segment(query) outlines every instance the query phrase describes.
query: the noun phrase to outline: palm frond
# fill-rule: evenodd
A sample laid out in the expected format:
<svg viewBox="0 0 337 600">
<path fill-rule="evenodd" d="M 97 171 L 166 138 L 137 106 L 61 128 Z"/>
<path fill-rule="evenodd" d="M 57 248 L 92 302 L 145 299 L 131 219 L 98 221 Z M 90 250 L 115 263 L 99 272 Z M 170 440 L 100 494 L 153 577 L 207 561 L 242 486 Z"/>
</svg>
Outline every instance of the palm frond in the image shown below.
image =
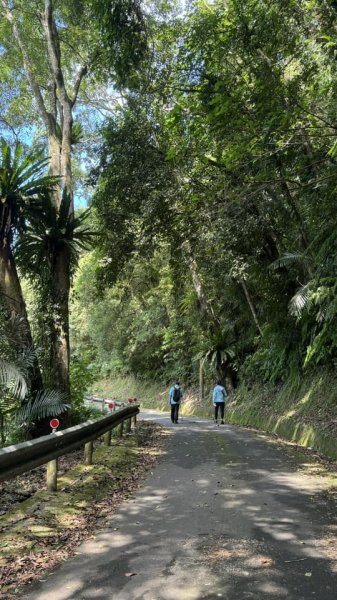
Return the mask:
<svg viewBox="0 0 337 600">
<path fill-rule="evenodd" d="M 307 261 L 307 257 L 301 252 L 293 252 L 291 253 L 286 253 L 271 264 L 270 267 L 273 270 L 277 270 L 281 268 L 288 267 L 296 263 L 303 263 Z"/>
<path fill-rule="evenodd" d="M 69 408 L 69 404 L 66 403 L 67 395 L 56 390 L 46 390 L 38 392 L 34 398 L 29 398 L 20 408 L 17 412 L 16 417 L 18 423 L 29 423 L 49 417 L 54 417 L 66 412 Z"/>
<path fill-rule="evenodd" d="M 10 413 L 14 412 L 17 406 L 17 402 L 11 394 L 7 393 L 8 394 L 0 392 L 0 414 L 3 415 L 7 415 Z"/>
<path fill-rule="evenodd" d="M 295 316 L 299 316 L 305 307 L 309 307 L 310 301 L 309 293 L 311 286 L 311 281 L 309 283 L 301 287 L 296 293 L 291 300 L 289 305 L 290 309 L 290 313 Z"/>
<path fill-rule="evenodd" d="M 36 361 L 36 355 L 34 347 L 30 346 L 25 346 L 17 356 L 16 361 L 16 363 L 17 367 L 22 371 L 20 372 L 25 372 L 34 366 L 34 365 Z"/>
<path fill-rule="evenodd" d="M 15 365 L 6 361 L 0 360 L 0 386 L 8 390 L 16 397 L 22 400 L 26 395 L 28 391 L 27 383 L 24 375 L 19 368 Z"/>
<path fill-rule="evenodd" d="M 30 214 L 30 224 L 17 242 L 15 250 L 18 263 L 27 268 L 33 273 L 39 272 L 44 263 L 49 269 L 53 259 L 63 248 L 67 247 L 72 265 L 76 264 L 81 250 L 88 250 L 92 248 L 93 240 L 98 234 L 87 227 L 84 224 L 89 215 L 90 209 L 75 219 L 69 212 L 71 198 L 64 193 L 59 211 L 57 211 L 50 198 L 46 196 L 40 206 L 36 206 Z"/>
</svg>

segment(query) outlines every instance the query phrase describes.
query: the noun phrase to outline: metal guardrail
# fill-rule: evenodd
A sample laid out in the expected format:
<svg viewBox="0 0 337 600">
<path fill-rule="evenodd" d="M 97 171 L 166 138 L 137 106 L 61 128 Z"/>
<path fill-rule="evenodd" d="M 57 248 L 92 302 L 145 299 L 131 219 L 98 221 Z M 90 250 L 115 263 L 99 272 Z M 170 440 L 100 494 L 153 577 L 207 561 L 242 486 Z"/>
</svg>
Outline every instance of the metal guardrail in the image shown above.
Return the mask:
<svg viewBox="0 0 337 600">
<path fill-rule="evenodd" d="M 0 450 L 0 482 L 8 479 L 42 465 L 48 463 L 49 473 L 49 479 L 47 473 L 47 486 L 49 490 L 56 491 L 57 466 L 57 458 L 85 445 L 85 464 L 92 464 L 92 441 L 107 433 L 106 445 L 110 445 L 111 435 L 112 430 L 126 421 L 128 426 L 127 430 L 130 431 L 131 425 L 131 418 L 135 420 L 139 410 L 139 405 L 133 404 L 117 410 L 111 414 L 94 421 L 90 420 L 76 426 L 38 438 L 34 440 L 7 447 Z"/>
<path fill-rule="evenodd" d="M 112 410 L 116 408 L 125 406 L 127 404 L 137 402 L 137 398 L 130 398 L 127 402 L 119 400 L 112 398 L 104 398 L 94 395 L 84 396 L 84 401 L 88 404 L 99 404 L 102 412 L 106 411 L 106 409 Z M 110 406 L 114 408 L 110 409 Z"/>
</svg>

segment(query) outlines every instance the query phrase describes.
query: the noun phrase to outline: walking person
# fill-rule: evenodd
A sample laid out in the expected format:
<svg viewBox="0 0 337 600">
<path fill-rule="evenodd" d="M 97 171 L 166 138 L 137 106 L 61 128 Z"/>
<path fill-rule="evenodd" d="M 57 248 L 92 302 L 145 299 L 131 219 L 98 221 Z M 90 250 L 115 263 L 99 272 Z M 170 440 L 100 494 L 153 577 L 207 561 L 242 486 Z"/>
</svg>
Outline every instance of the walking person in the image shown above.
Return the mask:
<svg viewBox="0 0 337 600">
<path fill-rule="evenodd" d="M 182 396 L 182 389 L 181 389 L 179 381 L 178 381 L 170 388 L 169 393 L 169 403 L 171 407 L 171 421 L 176 424 L 178 423 L 178 419 L 180 404 Z"/>
<path fill-rule="evenodd" d="M 225 398 L 228 396 L 226 390 L 220 381 L 218 381 L 213 390 L 212 401 L 213 399 L 213 404 L 215 408 L 214 415 L 214 420 L 217 425 L 218 423 L 218 414 L 220 409 L 221 424 L 225 424 L 224 423 Z"/>
</svg>

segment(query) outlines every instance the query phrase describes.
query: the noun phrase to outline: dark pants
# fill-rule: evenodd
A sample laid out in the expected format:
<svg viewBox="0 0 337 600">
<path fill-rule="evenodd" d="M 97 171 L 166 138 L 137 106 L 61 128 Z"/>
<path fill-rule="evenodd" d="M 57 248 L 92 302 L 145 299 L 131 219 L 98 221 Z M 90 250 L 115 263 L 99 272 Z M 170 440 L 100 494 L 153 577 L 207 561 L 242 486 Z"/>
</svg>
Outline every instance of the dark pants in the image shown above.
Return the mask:
<svg viewBox="0 0 337 600">
<path fill-rule="evenodd" d="M 175 423 L 179 422 L 178 421 L 178 416 L 180 405 L 179 403 L 175 404 L 171 404 L 171 421 Z"/>
<path fill-rule="evenodd" d="M 224 415 L 225 403 L 223 402 L 216 402 L 215 405 L 215 413 L 214 417 L 217 422 L 218 417 L 219 407 L 220 409 L 221 420 L 224 420 Z"/>
</svg>

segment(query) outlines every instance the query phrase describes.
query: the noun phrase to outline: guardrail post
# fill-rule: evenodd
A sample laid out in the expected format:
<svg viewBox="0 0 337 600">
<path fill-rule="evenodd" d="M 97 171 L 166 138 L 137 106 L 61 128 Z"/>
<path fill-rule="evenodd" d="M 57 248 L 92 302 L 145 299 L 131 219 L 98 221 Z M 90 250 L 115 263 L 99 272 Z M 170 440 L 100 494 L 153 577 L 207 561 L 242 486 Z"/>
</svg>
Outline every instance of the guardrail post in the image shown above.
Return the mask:
<svg viewBox="0 0 337 600">
<path fill-rule="evenodd" d="M 118 427 L 117 425 L 116 432 L 117 430 L 117 435 L 118 437 L 122 437 L 123 435 L 124 425 L 123 421 Z"/>
<path fill-rule="evenodd" d="M 53 459 L 47 463 L 47 490 L 50 492 L 56 492 L 57 490 L 57 479 L 58 465 L 58 461 L 57 459 Z"/>
<path fill-rule="evenodd" d="M 135 414 L 131 419 L 133 428 L 136 429 L 137 425 L 137 417 Z"/>
<path fill-rule="evenodd" d="M 131 429 L 131 418 L 125 420 L 125 431 L 126 433 L 130 433 Z"/>
<path fill-rule="evenodd" d="M 85 444 L 84 452 L 85 464 L 88 465 L 92 465 L 93 447 L 93 441 L 90 441 Z"/>
<path fill-rule="evenodd" d="M 104 444 L 107 446 L 111 446 L 111 443 L 112 429 L 104 434 Z"/>
</svg>

